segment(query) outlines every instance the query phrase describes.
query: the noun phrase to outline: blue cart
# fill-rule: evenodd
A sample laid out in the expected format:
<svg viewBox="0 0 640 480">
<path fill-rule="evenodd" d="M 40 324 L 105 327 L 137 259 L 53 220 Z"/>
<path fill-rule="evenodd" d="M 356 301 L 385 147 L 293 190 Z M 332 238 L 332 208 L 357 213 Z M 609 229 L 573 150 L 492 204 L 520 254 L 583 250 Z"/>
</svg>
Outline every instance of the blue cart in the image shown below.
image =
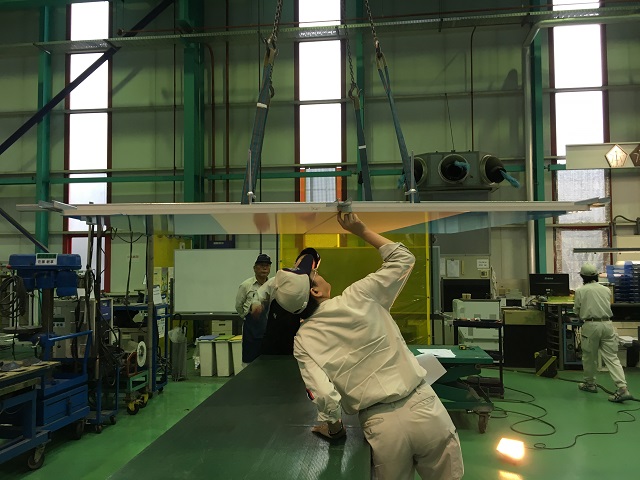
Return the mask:
<svg viewBox="0 0 640 480">
<path fill-rule="evenodd" d="M 44 451 L 45 445 L 49 440 L 49 431 L 36 426 L 36 407 L 37 399 L 36 388 L 47 371 L 55 366 L 58 362 L 41 362 L 30 366 L 22 366 L 7 372 L 0 372 L 0 464 L 19 455 L 31 451 L 27 461 L 28 467 L 33 470 L 40 468 L 44 461 Z"/>
<path fill-rule="evenodd" d="M 85 422 L 90 410 L 88 402 L 88 384 L 87 363 L 91 345 L 92 332 L 91 330 L 60 336 L 44 334 L 38 338 L 43 349 L 43 360 L 55 360 L 61 364 L 49 378 L 44 378 L 38 390 L 37 419 L 38 426 L 50 431 L 56 431 L 71 424 L 75 424 L 75 436 L 78 440 L 83 435 Z M 82 351 L 79 341 L 82 337 L 86 338 L 81 358 L 56 357 L 54 353 L 54 347 L 61 342 L 73 342 L 75 351 Z M 79 367 L 80 371 L 73 370 Z"/>
</svg>

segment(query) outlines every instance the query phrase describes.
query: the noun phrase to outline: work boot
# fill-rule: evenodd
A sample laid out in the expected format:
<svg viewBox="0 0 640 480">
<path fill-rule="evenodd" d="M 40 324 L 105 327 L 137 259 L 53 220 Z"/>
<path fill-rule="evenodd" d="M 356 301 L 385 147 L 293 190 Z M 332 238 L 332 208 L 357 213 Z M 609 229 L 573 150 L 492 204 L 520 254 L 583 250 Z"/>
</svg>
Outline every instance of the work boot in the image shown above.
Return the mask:
<svg viewBox="0 0 640 480">
<path fill-rule="evenodd" d="M 598 390 L 596 385 L 595 384 L 585 383 L 578 383 L 578 388 L 583 391 L 590 393 L 597 393 Z"/>
<path fill-rule="evenodd" d="M 624 400 L 629 400 L 633 399 L 633 397 L 625 386 L 617 390 L 614 394 L 609 396 L 608 400 L 612 402 L 619 403 L 626 401 Z"/>
</svg>

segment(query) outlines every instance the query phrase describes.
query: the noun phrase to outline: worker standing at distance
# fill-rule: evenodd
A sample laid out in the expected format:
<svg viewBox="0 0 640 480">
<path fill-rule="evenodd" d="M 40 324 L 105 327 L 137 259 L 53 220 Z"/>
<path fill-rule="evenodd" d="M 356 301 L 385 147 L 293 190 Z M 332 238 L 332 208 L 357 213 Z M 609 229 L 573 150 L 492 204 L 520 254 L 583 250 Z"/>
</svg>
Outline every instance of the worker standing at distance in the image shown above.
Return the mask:
<svg viewBox="0 0 640 480">
<path fill-rule="evenodd" d="M 576 289 L 574 301 L 574 311 L 584 323 L 581 329 L 582 360 L 585 382 L 578 385 L 580 390 L 591 393 L 597 393 L 595 378 L 598 365 L 598 353 L 599 351 L 617 388 L 616 392 L 607 399 L 613 402 L 620 402 L 633 399 L 628 389 L 624 371 L 617 355 L 618 347 L 618 335 L 610 319 L 613 315 L 611 309 L 611 292 L 606 286 L 598 284 L 598 273 L 596 267 L 589 263 L 585 263 L 581 268 L 580 272 L 584 285 Z"/>
<path fill-rule="evenodd" d="M 355 214 L 349 213 L 337 218 L 341 226 L 379 250 L 383 263 L 379 269 L 346 288 L 340 296 L 330 298 L 331 286 L 306 260 L 299 262 L 296 272 L 281 270 L 275 276 L 274 298 L 289 312 L 298 313 L 304 320 L 295 338 L 294 351 L 309 398 L 316 404 L 320 423 L 311 430 L 329 439 L 341 438 L 347 432 L 341 420 L 342 410 L 349 414 L 357 414 L 366 439 L 371 446 L 376 479 L 413 479 L 415 470 L 425 480 L 454 480 L 462 478 L 464 470 L 458 435 L 448 413 L 430 385 L 424 379 L 426 373 L 406 345 L 389 310 L 410 276 L 415 260 L 413 255 L 402 243 L 394 243 L 367 228 Z"/>
<path fill-rule="evenodd" d="M 253 268 L 255 275 L 242 282 L 239 287 L 236 298 L 235 307 L 238 314 L 243 318 L 242 341 L 242 361 L 245 366 L 257 358 L 261 352 L 261 345 L 265 330 L 266 324 L 266 312 L 260 315 L 254 316 L 250 314 L 250 308 L 258 288 L 266 282 L 271 269 L 271 258 L 267 255 L 262 253 L 258 255 Z"/>
</svg>

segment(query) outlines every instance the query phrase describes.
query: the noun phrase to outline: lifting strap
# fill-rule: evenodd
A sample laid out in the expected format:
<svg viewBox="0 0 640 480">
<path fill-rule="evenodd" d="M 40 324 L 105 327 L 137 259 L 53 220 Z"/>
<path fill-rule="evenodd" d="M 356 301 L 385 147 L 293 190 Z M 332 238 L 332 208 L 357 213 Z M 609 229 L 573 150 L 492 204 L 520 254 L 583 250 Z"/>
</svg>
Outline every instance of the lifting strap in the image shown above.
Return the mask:
<svg viewBox="0 0 640 480">
<path fill-rule="evenodd" d="M 256 112 L 252 134 L 250 147 L 242 193 L 241 204 L 248 204 L 252 203 L 255 197 L 255 191 L 256 183 L 261 161 L 261 155 L 268 112 L 271 99 L 275 94 L 272 84 L 272 75 L 277 49 L 276 45 L 282 8 L 283 0 L 278 0 L 276 8 L 273 30 L 269 38 L 265 41 L 266 49 L 264 60 L 261 87 L 256 108 Z"/>
<path fill-rule="evenodd" d="M 369 3 L 369 0 L 365 0 L 366 7 L 372 31 L 376 55 L 376 63 L 380 78 L 388 99 L 393 119 L 395 130 L 403 165 L 404 181 L 407 190 L 406 195 L 408 196 L 411 203 L 419 203 L 419 195 L 415 187 L 415 182 L 412 161 L 408 152 L 402 131 L 391 89 L 389 71 L 384 54 L 381 49 L 380 43 L 377 36 Z"/>
<path fill-rule="evenodd" d="M 344 22 L 343 27 L 350 73 L 351 83 L 350 89 L 348 95 L 352 102 L 354 107 L 356 126 L 358 149 L 358 183 L 362 185 L 364 201 L 372 201 L 372 195 L 370 175 L 362 117 L 361 103 L 360 99 L 361 91 L 355 80 L 349 39 L 347 27 Z M 341 0 L 341 9 L 343 22 L 346 17 L 346 13 L 345 0 Z"/>
</svg>

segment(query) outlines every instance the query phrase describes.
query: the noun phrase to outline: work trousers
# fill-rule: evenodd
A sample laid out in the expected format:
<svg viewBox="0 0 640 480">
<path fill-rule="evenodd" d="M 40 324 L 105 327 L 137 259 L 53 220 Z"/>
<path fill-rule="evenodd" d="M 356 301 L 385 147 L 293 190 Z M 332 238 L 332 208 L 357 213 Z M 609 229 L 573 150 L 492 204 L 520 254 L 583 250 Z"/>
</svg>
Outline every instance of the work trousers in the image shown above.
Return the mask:
<svg viewBox="0 0 640 480">
<path fill-rule="evenodd" d="M 581 337 L 582 359 L 585 382 L 589 384 L 595 383 L 595 376 L 598 366 L 598 351 L 600 351 L 604 362 L 608 369 L 612 379 L 618 388 L 626 387 L 627 385 L 623 369 L 617 354 L 618 350 L 618 337 L 615 328 L 610 320 L 604 321 L 586 321 L 581 329 Z"/>
<path fill-rule="evenodd" d="M 378 480 L 413 480 L 415 471 L 425 480 L 456 480 L 462 478 L 464 471 L 462 455 L 456 430 L 448 413 L 430 385 L 422 383 L 413 393 L 401 400 L 392 403 L 375 405 L 359 412 L 359 418 L 366 439 L 371 446 L 374 466 L 374 478 Z"/>
</svg>

